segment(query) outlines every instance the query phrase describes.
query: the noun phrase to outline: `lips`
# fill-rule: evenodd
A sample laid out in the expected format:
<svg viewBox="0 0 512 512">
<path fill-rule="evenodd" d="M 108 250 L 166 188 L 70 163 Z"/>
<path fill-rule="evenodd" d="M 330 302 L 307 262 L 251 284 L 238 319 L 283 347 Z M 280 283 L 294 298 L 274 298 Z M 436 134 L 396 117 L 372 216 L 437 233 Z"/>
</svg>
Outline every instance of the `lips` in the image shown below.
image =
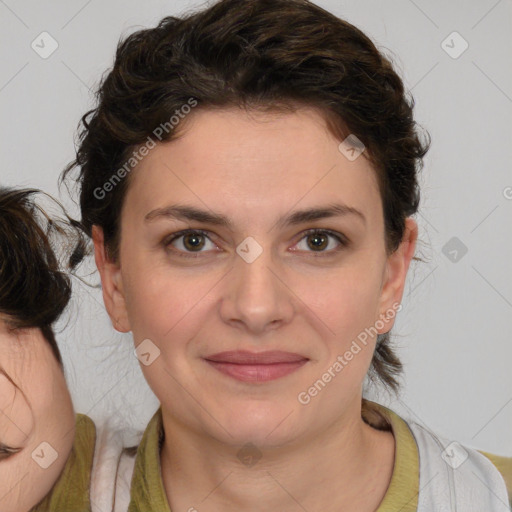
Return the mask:
<svg viewBox="0 0 512 512">
<path fill-rule="evenodd" d="M 262 383 L 275 380 L 286 376 L 296 371 L 307 363 L 310 360 L 299 354 L 280 351 L 270 351 L 257 353 L 246 351 L 227 351 L 204 358 L 207 363 L 220 372 L 239 381 L 250 383 Z"/>
<path fill-rule="evenodd" d="M 247 365 L 264 365 L 284 363 L 295 363 L 309 360 L 308 358 L 296 353 L 280 351 L 269 351 L 257 353 L 246 351 L 227 351 L 205 357 L 206 360 L 214 362 Z"/>
</svg>

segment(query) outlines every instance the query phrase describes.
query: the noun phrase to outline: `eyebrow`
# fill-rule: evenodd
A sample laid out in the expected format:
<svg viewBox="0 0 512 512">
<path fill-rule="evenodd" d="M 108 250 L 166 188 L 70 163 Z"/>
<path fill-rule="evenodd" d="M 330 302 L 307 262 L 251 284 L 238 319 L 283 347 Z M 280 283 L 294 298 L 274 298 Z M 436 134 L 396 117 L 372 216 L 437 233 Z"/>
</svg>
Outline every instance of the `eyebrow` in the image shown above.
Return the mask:
<svg viewBox="0 0 512 512">
<path fill-rule="evenodd" d="M 155 209 L 146 214 L 144 219 L 146 223 L 160 218 L 195 221 L 225 227 L 232 230 L 233 226 L 230 220 L 225 216 L 221 214 L 196 208 L 191 206 L 174 204 L 163 208 Z M 320 207 L 314 207 L 293 212 L 287 216 L 283 216 L 279 218 L 276 224 L 280 227 L 291 226 L 337 216 L 345 216 L 349 215 L 359 219 L 366 225 L 366 218 L 360 210 L 344 204 L 336 203 Z"/>
</svg>

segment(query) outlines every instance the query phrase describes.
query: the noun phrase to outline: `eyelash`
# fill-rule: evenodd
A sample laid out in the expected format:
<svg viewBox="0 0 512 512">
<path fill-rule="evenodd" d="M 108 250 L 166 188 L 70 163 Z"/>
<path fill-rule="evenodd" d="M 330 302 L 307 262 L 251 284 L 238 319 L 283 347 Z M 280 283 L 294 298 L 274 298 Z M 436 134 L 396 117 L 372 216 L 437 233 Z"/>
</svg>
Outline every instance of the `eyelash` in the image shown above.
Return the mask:
<svg viewBox="0 0 512 512">
<path fill-rule="evenodd" d="M 0 444 L 0 461 L 7 459 L 21 450 L 21 448 L 11 448 L 1 443 Z"/>
<path fill-rule="evenodd" d="M 313 235 L 326 234 L 336 239 L 341 244 L 338 248 L 328 251 L 321 251 L 317 253 L 314 251 L 306 251 L 312 253 L 311 257 L 328 257 L 348 247 L 349 241 L 347 238 L 340 234 L 326 229 L 313 228 L 303 232 L 303 236 L 299 239 L 298 243 L 309 235 Z M 170 237 L 166 237 L 163 242 L 164 247 L 168 248 L 172 242 L 188 234 L 198 234 L 204 236 L 212 241 L 208 235 L 209 232 L 201 229 L 186 229 L 173 234 Z M 187 253 L 183 251 L 174 249 L 169 249 L 173 252 L 179 253 L 179 257 L 190 258 L 197 258 L 201 256 L 201 251 L 196 253 Z"/>
</svg>

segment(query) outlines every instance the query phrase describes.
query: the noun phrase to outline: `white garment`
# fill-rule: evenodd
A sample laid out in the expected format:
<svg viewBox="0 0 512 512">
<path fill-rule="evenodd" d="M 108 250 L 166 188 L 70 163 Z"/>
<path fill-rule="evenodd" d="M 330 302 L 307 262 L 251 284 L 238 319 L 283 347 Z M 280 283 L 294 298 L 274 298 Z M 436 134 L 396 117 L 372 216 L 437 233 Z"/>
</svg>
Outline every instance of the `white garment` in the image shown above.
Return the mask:
<svg viewBox="0 0 512 512">
<path fill-rule="evenodd" d="M 438 436 L 412 420 L 405 420 L 412 432 L 418 446 L 420 473 L 418 504 L 417 512 L 510 512 L 508 493 L 503 477 L 490 460 L 475 450 L 447 440 Z M 144 433 L 115 429 L 108 422 L 96 428 L 97 434 L 95 451 L 91 479 L 91 512 L 127 512 L 130 500 L 130 488 L 134 467 L 135 455 L 129 455 L 123 447 L 138 445 Z M 444 450 L 445 458 L 441 457 Z"/>
<path fill-rule="evenodd" d="M 125 447 L 140 444 L 143 433 L 117 428 L 108 420 L 101 425 L 96 427 L 96 442 L 93 463 L 91 471 L 90 498 L 92 512 L 127 512 L 130 500 L 130 490 L 136 454 L 131 455 L 127 452 Z"/>
<path fill-rule="evenodd" d="M 407 421 L 418 445 L 420 466 L 419 471 L 420 476 L 417 512 L 510 512 L 509 498 L 504 478 L 489 459 L 474 449 L 459 444 L 438 436 L 416 422 Z"/>
</svg>

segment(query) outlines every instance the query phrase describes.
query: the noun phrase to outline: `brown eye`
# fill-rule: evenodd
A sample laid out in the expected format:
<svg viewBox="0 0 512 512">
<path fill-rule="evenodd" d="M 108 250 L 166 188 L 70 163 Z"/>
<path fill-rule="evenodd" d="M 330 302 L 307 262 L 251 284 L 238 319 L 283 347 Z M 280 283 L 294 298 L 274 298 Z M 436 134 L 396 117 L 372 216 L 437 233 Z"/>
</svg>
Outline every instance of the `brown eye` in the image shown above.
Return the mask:
<svg viewBox="0 0 512 512">
<path fill-rule="evenodd" d="M 204 245 L 204 235 L 195 233 L 185 235 L 183 239 L 185 248 L 189 250 L 195 251 L 197 249 L 201 249 Z"/>
<path fill-rule="evenodd" d="M 341 251 L 349 245 L 348 240 L 340 233 L 333 232 L 329 230 L 316 229 L 312 229 L 303 233 L 303 238 L 298 242 L 301 243 L 304 239 L 306 242 L 306 246 L 304 250 L 311 253 L 315 256 L 318 255 L 331 255 Z M 328 249 L 331 245 L 331 240 L 335 241 L 332 248 Z"/>
<path fill-rule="evenodd" d="M 315 234 L 317 233 L 308 235 L 308 242 L 310 243 L 309 247 L 316 249 L 325 249 L 328 245 L 328 237 L 324 234 Z"/>
<path fill-rule="evenodd" d="M 207 243 L 209 243 L 211 248 L 215 249 L 215 245 L 211 240 L 207 232 L 202 230 L 187 229 L 174 234 L 164 240 L 163 245 L 168 249 L 173 251 L 173 253 L 181 257 L 197 257 L 208 251 L 201 250 L 204 248 L 208 248 Z"/>
</svg>

